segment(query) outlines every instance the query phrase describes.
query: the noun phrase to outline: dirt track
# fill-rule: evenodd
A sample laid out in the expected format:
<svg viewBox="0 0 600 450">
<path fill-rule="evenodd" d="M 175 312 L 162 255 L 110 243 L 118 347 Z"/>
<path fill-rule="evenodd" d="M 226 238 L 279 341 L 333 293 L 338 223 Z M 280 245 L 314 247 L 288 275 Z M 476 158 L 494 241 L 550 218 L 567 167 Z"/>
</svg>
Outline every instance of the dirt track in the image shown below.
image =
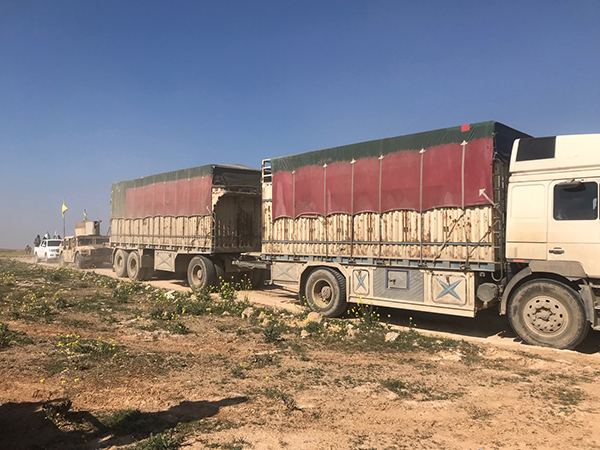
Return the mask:
<svg viewBox="0 0 600 450">
<path fill-rule="evenodd" d="M 476 318 L 466 318 L 381 308 L 383 318 L 389 316 L 389 323 L 402 329 L 413 326 L 421 332 L 439 334 L 455 339 L 462 339 L 475 343 L 489 343 L 499 347 L 517 349 L 525 351 L 532 350 L 553 353 L 557 350 L 528 346 L 520 341 L 512 330 L 506 316 L 500 316 L 495 308 L 490 309 L 479 312 Z M 259 290 L 248 291 L 248 299 L 253 303 L 288 310 L 292 312 L 301 312 L 302 306 L 295 291 L 273 286 L 266 286 Z M 600 358 L 600 331 L 591 330 L 584 341 L 577 349 L 577 353 L 592 355 Z M 147 284 L 164 289 L 186 292 L 190 290 L 185 281 L 170 279 L 159 279 L 155 277 Z M 110 268 L 86 269 L 92 270 L 99 274 L 116 278 L 114 271 Z"/>
</svg>

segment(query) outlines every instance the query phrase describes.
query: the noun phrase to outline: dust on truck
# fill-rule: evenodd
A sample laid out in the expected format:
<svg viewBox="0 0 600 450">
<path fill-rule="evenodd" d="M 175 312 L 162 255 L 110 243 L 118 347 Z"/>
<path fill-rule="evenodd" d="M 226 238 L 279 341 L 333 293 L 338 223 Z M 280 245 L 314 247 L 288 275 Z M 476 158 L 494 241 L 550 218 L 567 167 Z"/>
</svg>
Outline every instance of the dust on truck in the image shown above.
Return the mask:
<svg viewBox="0 0 600 450">
<path fill-rule="evenodd" d="M 261 177 L 259 170 L 237 165 L 207 165 L 114 183 L 111 190 L 110 245 L 112 249 L 112 262 L 114 270 L 119 277 L 128 277 L 135 280 L 148 280 L 156 270 L 187 275 L 188 284 L 194 289 L 203 289 L 217 283 L 219 277 L 240 272 L 235 264 L 243 253 L 260 251 Z"/>
<path fill-rule="evenodd" d="M 600 135 L 564 136 L 537 139 L 496 122 L 484 122 L 263 160 L 263 224 L 262 259 L 270 262 L 273 283 L 295 287 L 312 309 L 330 318 L 342 314 L 350 302 L 460 316 L 474 317 L 477 311 L 494 306 L 507 316 L 517 335 L 527 343 L 570 349 L 582 341 L 591 326 L 600 329 L 600 223 L 598 216 L 598 185 L 600 181 Z"/>
</svg>

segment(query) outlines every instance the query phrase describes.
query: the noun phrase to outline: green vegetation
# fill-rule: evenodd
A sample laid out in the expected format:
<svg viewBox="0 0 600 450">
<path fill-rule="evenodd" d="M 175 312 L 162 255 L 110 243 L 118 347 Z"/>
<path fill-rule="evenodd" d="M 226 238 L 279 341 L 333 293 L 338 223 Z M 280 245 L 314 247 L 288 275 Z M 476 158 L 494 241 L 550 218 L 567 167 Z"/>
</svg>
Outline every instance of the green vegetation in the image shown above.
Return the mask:
<svg viewBox="0 0 600 450">
<path fill-rule="evenodd" d="M 33 341 L 27 337 L 26 333 L 22 332 L 16 332 L 10 330 L 7 324 L 0 322 L 0 350 L 7 349 L 10 345 L 18 343 L 23 344 L 31 344 Z"/>
</svg>

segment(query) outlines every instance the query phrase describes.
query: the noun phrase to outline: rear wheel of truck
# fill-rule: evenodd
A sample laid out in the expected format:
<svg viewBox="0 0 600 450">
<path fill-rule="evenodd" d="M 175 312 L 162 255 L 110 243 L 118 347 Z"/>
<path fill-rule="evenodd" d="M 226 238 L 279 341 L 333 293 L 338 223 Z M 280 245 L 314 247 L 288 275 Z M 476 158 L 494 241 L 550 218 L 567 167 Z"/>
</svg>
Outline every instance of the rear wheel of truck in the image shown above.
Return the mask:
<svg viewBox="0 0 600 450">
<path fill-rule="evenodd" d="M 203 256 L 195 256 L 190 262 L 188 266 L 187 277 L 189 286 L 195 291 L 202 291 L 212 286 L 216 283 L 217 279 L 215 266 L 211 260 Z"/>
<path fill-rule="evenodd" d="M 65 267 L 66 265 L 64 258 L 64 257 L 63 253 L 60 253 L 59 256 L 59 267 Z"/>
<path fill-rule="evenodd" d="M 316 270 L 309 275 L 306 285 L 306 296 L 307 302 L 310 308 L 315 311 L 326 317 L 338 317 L 347 309 L 346 294 L 346 282 L 344 277 L 339 272 L 326 268 Z"/>
<path fill-rule="evenodd" d="M 122 249 L 118 249 L 115 253 L 113 261 L 113 268 L 117 277 L 127 277 L 127 264 L 129 253 Z"/>
<path fill-rule="evenodd" d="M 142 263 L 140 255 L 137 251 L 132 251 L 129 255 L 127 261 L 127 274 L 129 278 L 133 280 L 142 281 L 146 275 L 146 269 L 142 267 Z"/>
<path fill-rule="evenodd" d="M 574 348 L 584 339 L 588 332 L 590 327 L 587 322 L 582 301 L 576 291 L 556 281 L 547 279 L 538 279 L 524 284 L 517 289 L 513 295 L 508 308 L 508 317 L 511 325 L 516 334 L 525 342 L 529 344 L 564 349 Z"/>
</svg>

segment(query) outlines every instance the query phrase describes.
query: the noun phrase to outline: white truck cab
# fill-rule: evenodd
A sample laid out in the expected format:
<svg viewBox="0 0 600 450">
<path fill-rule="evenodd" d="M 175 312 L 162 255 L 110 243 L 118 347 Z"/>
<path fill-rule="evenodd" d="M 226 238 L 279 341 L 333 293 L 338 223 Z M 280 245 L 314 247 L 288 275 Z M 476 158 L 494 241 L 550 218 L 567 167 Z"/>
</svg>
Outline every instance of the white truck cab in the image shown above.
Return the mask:
<svg viewBox="0 0 600 450">
<path fill-rule="evenodd" d="M 531 343 L 571 348 L 581 341 L 591 326 L 599 330 L 600 292 L 600 219 L 598 213 L 598 205 L 600 178 L 600 134 L 516 139 L 511 156 L 506 219 L 506 259 L 511 269 L 500 307 L 501 313 L 507 313 L 515 331 Z"/>
<path fill-rule="evenodd" d="M 58 260 L 59 254 L 59 250 L 61 239 L 43 239 L 38 247 L 34 247 L 34 255 L 36 263 L 39 261 L 47 262 L 53 260 Z"/>
</svg>

